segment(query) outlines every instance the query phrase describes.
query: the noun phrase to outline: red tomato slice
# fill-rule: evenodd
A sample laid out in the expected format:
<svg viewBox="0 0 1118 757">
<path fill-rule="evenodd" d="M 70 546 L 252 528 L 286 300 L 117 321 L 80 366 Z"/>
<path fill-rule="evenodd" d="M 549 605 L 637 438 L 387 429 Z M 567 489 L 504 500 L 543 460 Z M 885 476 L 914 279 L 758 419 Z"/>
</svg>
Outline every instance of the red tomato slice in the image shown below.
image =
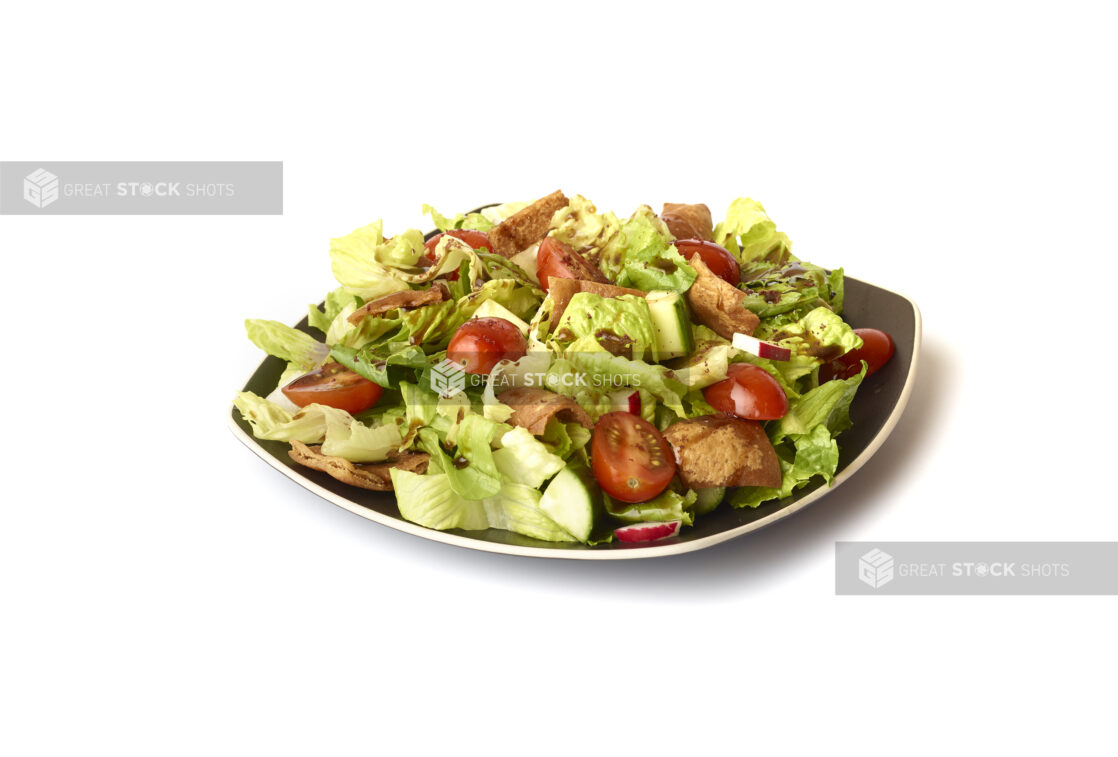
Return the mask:
<svg viewBox="0 0 1118 757">
<path fill-rule="evenodd" d="M 699 255 L 705 265 L 716 275 L 736 287 L 741 281 L 740 267 L 737 261 L 729 251 L 719 245 L 709 241 L 693 239 L 675 241 L 674 244 L 684 259 L 690 261 L 695 254 Z"/>
<path fill-rule="evenodd" d="M 591 443 L 591 457 L 593 473 L 601 488 L 613 498 L 626 503 L 642 502 L 655 497 L 668 487 L 676 471 L 676 463 L 673 451 L 665 438 L 651 423 L 630 413 L 619 411 L 603 415 L 596 424 Z"/>
<path fill-rule="evenodd" d="M 837 378 L 846 379 L 857 375 L 861 369 L 861 363 L 864 359 L 867 364 L 867 376 L 872 375 L 891 359 L 895 351 L 895 343 L 889 334 L 878 329 L 865 328 L 853 330 L 863 339 L 863 346 L 841 356 L 830 363 L 821 366 L 819 378 L 820 383 Z"/>
<path fill-rule="evenodd" d="M 549 290 L 549 277 L 564 278 L 609 283 L 601 271 L 568 246 L 551 237 L 546 237 L 540 244 L 537 253 L 537 276 L 544 291 Z"/>
<path fill-rule="evenodd" d="M 508 321 L 501 318 L 472 318 L 458 328 L 448 345 L 447 356 L 451 361 L 462 364 L 465 372 L 473 374 L 489 374 L 500 360 L 517 360 L 527 353 L 527 341 L 518 328 Z"/>
<path fill-rule="evenodd" d="M 375 405 L 382 393 L 382 387 L 350 370 L 337 362 L 324 364 L 320 369 L 311 372 L 299 378 L 282 388 L 283 394 L 297 406 L 304 407 L 313 403 L 317 403 L 344 410 L 352 414 L 361 412 Z"/>
<path fill-rule="evenodd" d="M 488 235 L 484 232 L 473 230 L 451 230 L 436 235 L 425 242 L 425 257 L 432 263 L 436 261 L 435 249 L 444 234 L 461 240 L 474 249 L 483 249 L 491 251 Z M 448 280 L 457 281 L 459 276 L 458 271 L 454 271 L 444 274 Z"/>
<path fill-rule="evenodd" d="M 748 363 L 737 363 L 729 367 L 728 378 L 703 389 L 704 398 L 716 410 L 752 420 L 770 420 L 782 418 L 788 411 L 788 399 L 779 383 L 764 369 Z"/>
</svg>

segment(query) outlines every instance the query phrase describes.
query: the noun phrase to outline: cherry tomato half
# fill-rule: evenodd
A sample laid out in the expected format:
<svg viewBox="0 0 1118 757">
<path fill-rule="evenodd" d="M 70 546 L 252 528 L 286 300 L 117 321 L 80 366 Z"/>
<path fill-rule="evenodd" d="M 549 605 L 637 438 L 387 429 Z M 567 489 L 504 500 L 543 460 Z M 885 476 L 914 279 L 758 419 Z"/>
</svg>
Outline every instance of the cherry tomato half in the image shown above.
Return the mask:
<svg viewBox="0 0 1118 757">
<path fill-rule="evenodd" d="M 603 415 L 596 424 L 591 443 L 591 460 L 594 477 L 605 492 L 615 499 L 629 503 L 641 502 L 655 497 L 667 488 L 677 470 L 673 451 L 664 436 L 649 422 L 628 412 L 617 411 Z"/>
<path fill-rule="evenodd" d="M 316 403 L 344 410 L 352 414 L 361 412 L 375 405 L 382 393 L 382 387 L 350 370 L 343 365 L 335 362 L 325 364 L 320 368 L 301 377 L 282 388 L 282 392 L 291 402 L 300 407 Z"/>
<path fill-rule="evenodd" d="M 488 252 L 491 248 L 488 236 L 485 232 L 473 230 L 452 230 L 436 235 L 425 242 L 425 257 L 434 264 L 436 259 L 435 250 L 440 240 L 445 234 L 461 240 L 474 249 L 484 249 Z M 444 274 L 448 280 L 457 281 L 459 275 L 457 270 Z"/>
<path fill-rule="evenodd" d="M 891 358 L 895 351 L 895 343 L 890 335 L 880 330 L 869 328 L 853 330 L 863 341 L 863 346 L 847 353 L 820 368 L 820 383 L 836 378 L 843 379 L 851 378 L 860 372 L 862 359 L 867 362 L 867 376 L 877 371 Z"/>
<path fill-rule="evenodd" d="M 506 359 L 517 360 L 527 353 L 527 341 L 518 328 L 508 321 L 501 318 L 490 317 L 471 319 L 459 327 L 450 341 L 446 355 L 450 360 L 461 364 L 465 372 L 473 374 L 489 374 L 499 361 Z"/>
<path fill-rule="evenodd" d="M 728 378 L 705 388 L 703 392 L 705 400 L 716 410 L 752 420 L 770 420 L 782 418 L 787 412 L 789 404 L 787 397 L 777 380 L 764 369 L 748 363 L 737 363 L 729 367 Z"/>
<path fill-rule="evenodd" d="M 741 279 L 740 266 L 731 253 L 721 246 L 709 241 L 695 239 L 675 240 L 674 245 L 685 260 L 690 261 L 695 254 L 699 255 L 705 265 L 716 275 L 736 287 L 740 284 Z"/>
<path fill-rule="evenodd" d="M 540 244 L 537 253 L 537 276 L 544 291 L 549 290 L 549 277 L 585 280 L 601 283 L 609 283 L 601 271 L 568 246 L 551 237 L 546 237 Z"/>
</svg>

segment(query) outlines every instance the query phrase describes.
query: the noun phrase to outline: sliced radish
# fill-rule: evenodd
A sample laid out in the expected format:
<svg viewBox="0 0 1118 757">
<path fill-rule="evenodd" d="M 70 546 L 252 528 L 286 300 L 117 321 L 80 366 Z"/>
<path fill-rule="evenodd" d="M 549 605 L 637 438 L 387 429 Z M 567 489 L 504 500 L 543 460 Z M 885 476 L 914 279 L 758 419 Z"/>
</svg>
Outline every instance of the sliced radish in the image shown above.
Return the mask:
<svg viewBox="0 0 1118 757">
<path fill-rule="evenodd" d="M 629 525 L 615 529 L 614 533 L 621 542 L 642 542 L 653 541 L 667 538 L 677 535 L 682 522 L 677 520 L 668 522 L 648 522 Z"/>
<path fill-rule="evenodd" d="M 639 391 L 625 389 L 610 394 L 611 402 L 611 406 L 614 411 L 625 412 L 640 416 L 642 408 Z"/>
<path fill-rule="evenodd" d="M 780 361 L 790 361 L 791 353 L 790 349 L 773 344 L 742 333 L 734 333 L 732 340 L 732 347 L 762 358 Z"/>
</svg>

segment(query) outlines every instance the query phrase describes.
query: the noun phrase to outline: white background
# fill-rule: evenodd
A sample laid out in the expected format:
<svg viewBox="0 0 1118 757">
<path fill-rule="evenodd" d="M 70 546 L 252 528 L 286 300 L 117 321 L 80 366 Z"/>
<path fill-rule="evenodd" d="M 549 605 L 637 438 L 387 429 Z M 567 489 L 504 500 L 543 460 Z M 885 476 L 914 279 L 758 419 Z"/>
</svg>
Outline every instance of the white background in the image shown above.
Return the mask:
<svg viewBox="0 0 1118 757">
<path fill-rule="evenodd" d="M 333 11 L 323 2 L 308 6 L 31 4 L 7 7 L 0 42 L 3 81 L 2 160 L 284 160 L 286 209 L 282 217 L 0 217 L 4 309 L 4 475 L 0 530 L 0 751 L 10 755 L 159 754 L 741 753 L 1103 753 L 1113 747 L 1114 598 L 834 597 L 835 540 L 1118 540 L 1118 513 L 1106 497 L 1114 471 L 1115 122 L 1113 20 L 1103 4 L 1026 7 L 964 3 L 742 7 L 691 2 L 611 9 L 595 3 Z M 245 316 L 294 321 L 331 287 L 327 240 L 381 217 L 389 230 L 424 227 L 423 201 L 450 213 L 491 201 L 537 197 L 559 187 L 625 214 L 641 203 L 706 201 L 718 216 L 735 195 L 760 198 L 803 257 L 910 295 L 924 312 L 923 359 L 909 409 L 887 445 L 854 479 L 816 506 L 763 532 L 696 554 L 654 562 L 583 564 L 472 553 L 398 533 L 333 507 L 275 473 L 235 440 L 224 425 L 229 399 L 262 357 L 242 334 Z"/>
</svg>

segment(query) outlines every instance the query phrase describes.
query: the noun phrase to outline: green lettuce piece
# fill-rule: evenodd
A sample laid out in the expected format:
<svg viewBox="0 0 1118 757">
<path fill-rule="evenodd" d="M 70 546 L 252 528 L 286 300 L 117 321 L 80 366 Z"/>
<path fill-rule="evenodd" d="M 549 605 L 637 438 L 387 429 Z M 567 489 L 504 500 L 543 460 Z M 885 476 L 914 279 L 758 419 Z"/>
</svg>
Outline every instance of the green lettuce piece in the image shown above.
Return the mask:
<svg viewBox="0 0 1118 757">
<path fill-rule="evenodd" d="M 569 458 L 573 453 L 582 448 L 590 441 L 592 436 L 591 432 L 578 423 L 565 423 L 552 416 L 548 421 L 541 439 L 544 444 L 556 455 L 563 459 Z"/>
<path fill-rule="evenodd" d="M 338 345 L 331 348 L 331 356 L 338 362 L 362 376 L 385 388 L 392 388 L 400 385 L 402 378 L 409 371 L 421 371 L 429 366 L 431 360 L 420 346 L 396 342 L 392 342 L 378 346 L 359 349 Z"/>
<path fill-rule="evenodd" d="M 467 213 L 463 218 L 459 225 L 461 229 L 482 231 L 487 232 L 492 229 L 495 224 L 487 218 L 481 213 Z"/>
<path fill-rule="evenodd" d="M 521 484 L 505 483 L 494 496 L 478 500 L 464 499 L 455 490 L 448 475 L 444 473 L 417 474 L 393 468 L 390 472 L 398 506 L 403 517 L 412 522 L 438 530 L 456 529 L 469 530 L 483 530 L 487 528 L 501 528 L 545 541 L 572 542 L 576 540 L 547 516 L 538 506 L 541 494 L 538 490 Z"/>
<path fill-rule="evenodd" d="M 457 301 L 457 314 L 459 325 L 469 319 L 485 301 L 492 300 L 506 308 L 518 317 L 527 320 L 533 316 L 540 304 L 543 294 L 541 290 L 512 278 L 498 278 L 483 283 L 474 291 Z"/>
<path fill-rule="evenodd" d="M 437 211 L 434 207 L 427 204 L 422 204 L 422 214 L 429 215 L 434 225 L 440 232 L 444 232 L 453 229 L 459 228 L 458 224 L 464 219 L 463 215 L 459 214 L 452 218 L 448 218 Z"/>
<path fill-rule="evenodd" d="M 611 212 L 600 214 L 592 203 L 581 195 L 574 195 L 567 206 L 556 211 L 552 219 L 552 229 L 549 235 L 592 259 L 596 257 L 603 247 L 618 231 L 621 225 L 616 216 Z"/>
<path fill-rule="evenodd" d="M 845 380 L 836 379 L 825 383 L 797 398 L 790 401 L 788 413 L 780 420 L 769 425 L 768 431 L 780 461 L 782 479 L 780 488 L 743 487 L 732 492 L 728 499 L 734 507 L 756 507 L 766 501 L 787 497 L 818 475 L 830 484 L 837 469 L 839 452 L 836 436 L 850 426 L 849 407 L 854 395 L 864 376 L 864 366 L 863 373 Z"/>
<path fill-rule="evenodd" d="M 484 503 L 479 499 L 467 499 L 460 496 L 451 485 L 449 476 L 444 473 L 429 473 L 421 475 L 398 469 L 391 469 L 390 474 L 398 507 L 402 516 L 407 520 L 432 529 L 443 530 L 451 529 L 482 530 L 490 526 Z"/>
<path fill-rule="evenodd" d="M 431 206 L 424 203 L 422 207 L 422 213 L 430 216 L 437 229 L 443 232 L 453 229 L 468 229 L 482 231 L 489 231 L 495 224 L 480 213 L 458 214 L 451 218 L 444 216 Z"/>
<path fill-rule="evenodd" d="M 425 386 L 408 382 L 403 382 L 399 384 L 405 409 L 405 418 L 410 428 L 418 431 L 418 427 L 427 426 L 433 423 L 437 409 L 438 395 Z"/>
<path fill-rule="evenodd" d="M 305 333 L 277 321 L 256 319 L 246 319 L 245 324 L 246 334 L 254 344 L 270 355 L 277 357 L 291 364 L 296 364 L 305 372 L 312 370 L 324 361 L 329 352 L 329 347 Z"/>
<path fill-rule="evenodd" d="M 340 457 L 355 463 L 379 462 L 387 459 L 398 450 L 404 440 L 396 423 L 386 423 L 375 426 L 369 426 L 353 418 L 331 414 L 326 417 L 327 430 L 322 443 L 321 452 L 326 455 Z"/>
<path fill-rule="evenodd" d="M 358 298 L 343 288 L 337 288 L 326 296 L 322 310 L 314 304 L 308 305 L 308 324 L 312 327 L 326 333 L 342 311 L 351 305 L 354 310 L 358 305 Z"/>
<path fill-rule="evenodd" d="M 695 280 L 697 274 L 672 244 L 673 239 L 664 222 L 645 204 L 637 209 L 602 248 L 598 264 L 609 279 L 619 285 L 650 291 L 656 290 L 685 292 Z"/>
<path fill-rule="evenodd" d="M 807 261 L 795 261 L 768 270 L 746 281 L 743 286 L 746 295 L 742 304 L 763 319 L 756 332 L 759 338 L 770 338 L 766 335 L 782 328 L 787 322 L 801 318 L 805 312 L 819 306 L 824 306 L 836 312 L 841 312 L 844 287 L 843 270 L 828 271 Z"/>
<path fill-rule="evenodd" d="M 682 521 L 684 525 L 693 525 L 693 516 L 690 510 L 698 497 L 694 490 L 689 490 L 683 496 L 669 488 L 654 498 L 646 502 L 633 504 L 617 501 L 603 494 L 606 510 L 612 517 L 625 523 Z"/>
<path fill-rule="evenodd" d="M 467 499 L 479 500 L 496 495 L 500 489 L 501 477 L 493 459 L 491 446 L 493 438 L 498 431 L 510 427 L 489 421 L 477 414 L 469 414 L 459 425 L 457 431 L 457 450 L 453 458 L 447 455 L 436 432 L 430 428 L 420 429 L 418 436 L 418 446 L 431 455 L 431 465 L 448 476 L 451 486 L 457 494 Z"/>
<path fill-rule="evenodd" d="M 627 295 L 619 297 L 605 297 L 587 292 L 579 292 L 574 295 L 552 333 L 553 337 L 569 342 L 581 337 L 591 337 L 607 348 L 612 344 L 632 359 L 641 360 L 650 352 L 653 362 L 659 359 L 655 333 L 647 301 L 642 297 Z"/>
<path fill-rule="evenodd" d="M 331 265 L 335 277 L 345 290 L 367 301 L 409 288 L 407 282 L 397 277 L 386 263 L 398 264 L 410 262 L 413 267 L 423 252 L 422 236 L 419 232 L 402 234 L 385 244 L 383 237 L 381 220 L 354 231 L 346 236 L 331 240 L 330 251 Z M 414 246 L 418 234 L 418 250 Z"/>
<path fill-rule="evenodd" d="M 582 337 L 571 343 L 566 350 L 563 359 L 555 362 L 545 378 L 545 388 L 571 397 L 596 417 L 609 410 L 611 402 L 608 393 L 626 387 L 645 389 L 666 406 L 683 416 L 681 397 L 686 391 L 686 387 L 671 370 L 665 367 L 613 355 L 600 346 L 593 337 Z M 571 373 L 577 381 L 573 382 L 566 375 Z"/>
<path fill-rule="evenodd" d="M 537 488 L 507 481 L 502 486 L 498 496 L 487 499 L 483 501 L 490 527 L 511 531 L 545 541 L 560 542 L 573 542 L 578 541 L 538 507 L 542 494 Z"/>
<path fill-rule="evenodd" d="M 856 392 L 865 375 L 865 365 L 861 373 L 848 379 L 835 379 L 822 384 L 789 402 L 789 408 L 784 417 L 770 425 L 769 434 L 772 441 L 777 444 L 786 437 L 811 433 L 816 426 L 824 425 L 833 436 L 850 427 L 849 409 Z"/>
<path fill-rule="evenodd" d="M 516 427 L 502 436 L 500 440 L 501 448 L 491 453 L 498 470 L 506 481 L 537 488 L 563 468 L 565 464 L 563 458 L 552 453 L 545 444 L 538 440 L 524 428 Z"/>
<path fill-rule="evenodd" d="M 234 404 L 245 420 L 249 423 L 256 438 L 279 441 L 298 441 L 308 444 L 319 444 L 324 439 L 327 427 L 326 416 L 331 413 L 344 413 L 344 411 L 317 404 L 311 404 L 294 414 L 274 403 L 251 392 L 238 392 L 234 399 Z"/>
<path fill-rule="evenodd" d="M 862 340 L 842 318 L 827 307 L 819 307 L 810 311 L 799 320 L 785 325 L 771 337 L 773 341 L 792 350 L 794 355 L 812 357 L 824 362 L 833 359 L 862 346 Z"/>
<path fill-rule="evenodd" d="M 375 462 L 387 459 L 401 444 L 402 438 L 396 424 L 386 424 L 376 427 L 369 427 L 353 418 L 347 411 L 314 403 L 293 414 L 278 405 L 250 392 L 240 392 L 235 397 L 234 404 L 252 428 L 254 436 L 261 439 L 290 442 L 299 441 L 308 444 L 321 444 L 323 454 L 342 457 L 353 462 Z"/>
<path fill-rule="evenodd" d="M 715 242 L 730 251 L 743 265 L 743 280 L 747 280 L 753 271 L 766 269 L 790 259 L 791 242 L 784 233 L 777 231 L 776 225 L 769 217 L 760 203 L 749 198 L 736 198 L 730 205 L 723 220 L 715 226 L 713 234 Z"/>
<path fill-rule="evenodd" d="M 479 213 L 493 224 L 497 224 L 530 205 L 532 201 L 515 201 L 484 208 Z"/>
<path fill-rule="evenodd" d="M 767 501 L 788 497 L 797 489 L 807 484 L 816 475 L 822 476 L 829 485 L 838 465 L 838 444 L 825 424 L 819 424 L 809 433 L 797 436 L 792 442 L 793 450 L 789 453 L 787 443 L 777 449 L 782 475 L 780 488 L 754 487 L 744 487 L 731 491 L 728 497 L 731 505 L 736 508 L 750 507 L 755 508 Z"/>
</svg>

